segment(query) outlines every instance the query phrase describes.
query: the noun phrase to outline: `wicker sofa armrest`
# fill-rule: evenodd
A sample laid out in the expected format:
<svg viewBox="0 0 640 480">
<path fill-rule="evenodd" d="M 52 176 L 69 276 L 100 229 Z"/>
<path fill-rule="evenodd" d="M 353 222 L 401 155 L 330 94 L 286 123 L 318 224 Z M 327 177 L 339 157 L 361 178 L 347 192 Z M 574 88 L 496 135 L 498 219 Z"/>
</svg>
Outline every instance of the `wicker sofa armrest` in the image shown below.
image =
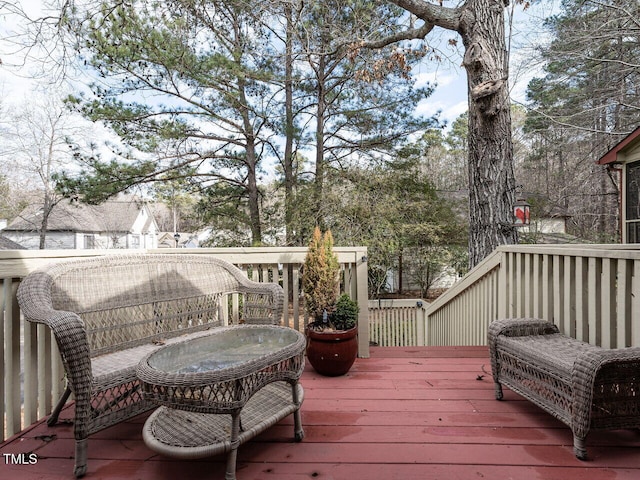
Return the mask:
<svg viewBox="0 0 640 480">
<path fill-rule="evenodd" d="M 539 335 L 559 333 L 558 327 L 553 323 L 537 318 L 509 318 L 493 321 L 489 327 L 489 335 L 496 337 L 500 335 L 509 336 L 518 336 Z"/>
<path fill-rule="evenodd" d="M 282 287 L 275 284 L 251 282 L 253 285 L 243 284 L 240 289 L 245 296 L 243 310 L 243 321 L 248 324 L 278 324 L 282 318 L 284 305 L 284 293 Z"/>
<path fill-rule="evenodd" d="M 23 279 L 16 294 L 25 319 L 31 322 L 47 325 L 54 335 L 65 369 L 71 389 L 76 397 L 76 401 L 81 409 L 84 400 L 88 401 L 91 389 L 92 375 L 91 368 L 90 349 L 84 323 L 76 313 L 54 309 L 50 294 L 50 277 L 43 273 L 37 272 Z"/>
<path fill-rule="evenodd" d="M 279 285 L 274 283 L 262 282 L 257 282 L 249 279 L 240 270 L 229 264 L 228 272 L 236 279 L 239 293 L 245 294 L 245 302 L 243 310 L 243 322 L 250 324 L 278 324 L 283 316 L 284 306 L 284 289 Z"/>
<path fill-rule="evenodd" d="M 606 417 L 617 418 L 622 415 L 640 411 L 640 397 L 637 392 L 640 384 L 640 347 L 629 347 L 631 348 L 589 350 L 579 354 L 574 364 L 572 372 L 572 386 L 574 394 L 572 428 L 574 434 L 584 438 L 591 427 L 593 410 L 598 408 Z M 637 424 L 637 420 L 632 423 Z"/>
<path fill-rule="evenodd" d="M 76 313 L 54 309 L 51 297 L 51 279 L 47 274 L 36 272 L 26 278 L 20 283 L 17 293 L 17 298 L 25 319 L 31 322 L 47 325 L 53 333 L 59 348 L 65 368 L 69 368 L 69 362 L 74 363 L 74 357 L 85 356 L 89 359 L 90 351 L 84 323 Z M 67 370 L 67 374 L 71 375 L 73 373 Z"/>
</svg>

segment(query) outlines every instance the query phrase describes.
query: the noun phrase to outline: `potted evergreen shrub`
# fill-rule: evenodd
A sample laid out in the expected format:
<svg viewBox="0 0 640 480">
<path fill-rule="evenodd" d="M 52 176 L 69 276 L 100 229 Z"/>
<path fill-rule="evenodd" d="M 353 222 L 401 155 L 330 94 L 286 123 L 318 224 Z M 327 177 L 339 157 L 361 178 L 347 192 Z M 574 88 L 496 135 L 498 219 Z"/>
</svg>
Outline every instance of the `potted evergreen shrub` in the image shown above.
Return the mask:
<svg viewBox="0 0 640 480">
<path fill-rule="evenodd" d="M 347 373 L 355 361 L 358 349 L 357 330 L 358 304 L 346 294 L 339 296 L 340 279 L 339 281 L 340 268 L 337 257 L 333 251 L 333 238 L 329 230 L 323 236 L 320 229 L 316 226 L 303 267 L 302 282 L 306 313 L 313 321 L 306 327 L 307 343 L 307 357 L 310 363 L 318 373 L 329 376 L 338 376 Z"/>
</svg>

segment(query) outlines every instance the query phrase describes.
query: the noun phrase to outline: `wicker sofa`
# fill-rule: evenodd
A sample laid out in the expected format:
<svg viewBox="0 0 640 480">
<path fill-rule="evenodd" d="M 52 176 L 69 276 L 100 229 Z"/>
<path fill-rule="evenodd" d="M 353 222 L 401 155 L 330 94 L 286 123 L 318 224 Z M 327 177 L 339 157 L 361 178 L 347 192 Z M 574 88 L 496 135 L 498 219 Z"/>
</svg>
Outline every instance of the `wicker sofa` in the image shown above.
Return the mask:
<svg viewBox="0 0 640 480">
<path fill-rule="evenodd" d="M 76 442 L 74 474 L 78 477 L 84 476 L 87 468 L 87 439 L 91 434 L 148 410 L 156 406 L 142 397 L 140 381 L 136 376 L 136 366 L 143 357 L 160 346 L 192 336 L 205 335 L 208 330 L 223 325 L 222 309 L 228 308 L 228 293 L 240 293 L 240 321 L 250 324 L 279 324 L 283 309 L 283 290 L 277 284 L 251 282 L 236 266 L 211 256 L 188 254 L 114 254 L 53 264 L 30 273 L 21 283 L 18 292 L 18 301 L 27 320 L 48 325 L 54 333 L 66 372 L 68 387 L 48 420 L 50 426 L 56 423 L 61 410 L 72 392 L 75 397 L 74 433 Z"/>
<path fill-rule="evenodd" d="M 591 345 L 563 335 L 553 323 L 532 318 L 498 320 L 491 323 L 488 333 L 488 339 L 493 376 L 495 383 L 495 395 L 498 400 L 503 399 L 502 386 L 506 386 L 534 403 L 570 427 L 574 438 L 574 452 L 577 458 L 586 460 L 586 437 L 591 429 L 615 429 L 640 427 L 640 348 L 606 349 Z"/>
</svg>

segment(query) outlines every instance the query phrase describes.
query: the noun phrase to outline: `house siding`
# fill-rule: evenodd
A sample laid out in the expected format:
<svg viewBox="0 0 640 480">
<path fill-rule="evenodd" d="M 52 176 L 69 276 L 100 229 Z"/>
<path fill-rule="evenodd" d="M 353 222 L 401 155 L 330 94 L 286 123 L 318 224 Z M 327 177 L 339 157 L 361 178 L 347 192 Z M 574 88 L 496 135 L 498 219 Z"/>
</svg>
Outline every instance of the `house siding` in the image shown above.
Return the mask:
<svg viewBox="0 0 640 480">
<path fill-rule="evenodd" d="M 76 236 L 71 232 L 48 232 L 45 239 L 45 249 L 76 249 Z M 25 232 L 5 231 L 4 236 L 26 248 L 26 249 L 35 250 L 39 249 L 40 243 L 39 233 L 33 232 Z"/>
<path fill-rule="evenodd" d="M 115 209 L 106 204 L 99 207 L 85 206 L 80 207 L 73 205 L 61 209 L 51 221 L 50 226 L 55 225 L 59 228 L 46 232 L 45 249 L 134 249 L 157 248 L 157 226 L 146 204 L 135 202 L 115 202 Z M 27 215 L 21 216 L 13 229 L 11 224 L 3 233 L 5 237 L 29 249 L 39 249 L 39 234 L 33 226 L 38 225 L 37 218 L 32 219 Z"/>
</svg>

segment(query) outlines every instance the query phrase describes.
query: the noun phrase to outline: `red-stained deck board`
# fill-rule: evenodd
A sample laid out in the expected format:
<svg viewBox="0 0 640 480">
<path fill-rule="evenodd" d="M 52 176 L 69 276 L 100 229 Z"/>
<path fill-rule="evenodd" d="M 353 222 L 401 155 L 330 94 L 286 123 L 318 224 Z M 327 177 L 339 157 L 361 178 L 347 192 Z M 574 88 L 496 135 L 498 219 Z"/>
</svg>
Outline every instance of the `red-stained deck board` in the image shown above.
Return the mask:
<svg viewBox="0 0 640 480">
<path fill-rule="evenodd" d="M 306 392 L 302 415 L 306 436 L 301 443 L 292 443 L 293 425 L 291 416 L 239 448 L 237 476 L 239 480 L 298 480 L 303 479 L 378 480 L 534 479 L 555 480 L 628 480 L 640 478 L 640 432 L 632 430 L 592 432 L 588 439 L 589 462 L 579 462 L 572 453 L 572 435 L 568 427 L 507 389 L 503 401 L 495 401 L 486 347 L 386 348 L 372 348 L 371 359 L 358 359 L 349 375 L 336 378 L 320 377 L 308 366 L 301 380 Z M 141 440 L 141 430 L 146 414 L 93 435 L 89 441 L 89 467 L 86 479 L 158 479 L 194 478 L 224 479 L 224 457 L 191 461 L 169 459 L 151 452 Z M 33 480 L 73 479 L 73 434 L 71 425 L 64 424 L 51 428 L 40 422 L 1 445 L 1 453 L 36 452 L 39 457 L 36 465 L 9 466 L 0 459 L 0 479 Z M 62 416 L 69 419 L 71 407 Z"/>
</svg>

